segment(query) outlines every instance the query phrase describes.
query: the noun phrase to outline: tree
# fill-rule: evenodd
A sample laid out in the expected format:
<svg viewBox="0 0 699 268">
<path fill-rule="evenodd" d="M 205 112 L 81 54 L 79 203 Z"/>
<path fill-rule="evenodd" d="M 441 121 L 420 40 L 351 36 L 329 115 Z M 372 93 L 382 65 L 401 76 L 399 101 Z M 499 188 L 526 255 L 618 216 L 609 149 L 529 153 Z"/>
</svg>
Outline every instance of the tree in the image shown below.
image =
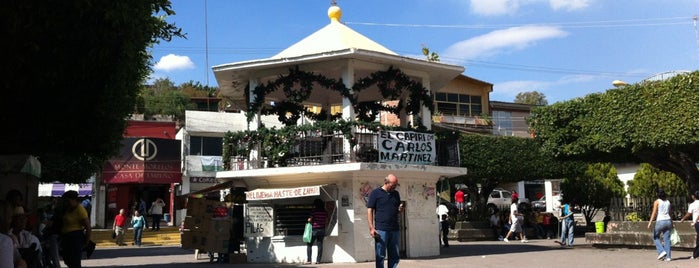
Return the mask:
<svg viewBox="0 0 699 268">
<path fill-rule="evenodd" d="M 516 95 L 514 102 L 518 103 L 543 106 L 548 105 L 548 100 L 547 102 L 546 97 L 544 94 L 537 91 L 532 91 L 528 92 L 521 92 Z"/>
<path fill-rule="evenodd" d="M 582 208 L 582 212 L 589 226 L 592 222 L 592 219 L 601 208 L 608 208 L 612 198 L 622 197 L 625 195 L 623 182 L 618 178 L 616 169 L 611 163 L 595 163 L 588 165 L 584 173 L 580 175 L 566 178 L 562 181 L 561 186 L 564 202 L 569 202 Z"/>
<path fill-rule="evenodd" d="M 662 171 L 646 163 L 642 163 L 640 168 L 634 176 L 634 179 L 628 182 L 628 192 L 631 197 L 643 197 L 652 198 L 656 197 L 657 191 L 658 189 L 662 189 L 666 192 L 668 196 L 687 196 L 688 191 L 685 183 L 673 173 Z"/>
<path fill-rule="evenodd" d="M 167 41 L 174 37 L 184 37 L 180 29 L 164 20 L 166 16 L 174 15 L 169 0 L 71 1 L 30 1 L 6 1 L 0 11 L 0 23 L 3 27 L 3 63 L 1 67 L 3 96 L 0 100 L 0 122 L 5 130 L 0 135 L 0 154 L 29 154 L 37 156 L 42 164 L 42 181 L 83 182 L 99 170 L 104 162 L 118 152 L 126 124 L 125 119 L 135 110 L 137 94 L 150 71 L 149 63 L 152 59 L 147 50 L 152 45 L 162 40 Z"/>
<path fill-rule="evenodd" d="M 440 61 L 439 56 L 436 52 L 431 52 L 429 48 L 424 45 L 423 44 L 422 50 L 422 54 L 426 57 L 427 61 L 434 62 L 438 62 Z"/>
<path fill-rule="evenodd" d="M 529 120 L 530 127 L 534 130 L 537 139 L 543 143 L 543 149 L 557 157 L 563 158 L 613 162 L 645 162 L 661 170 L 674 173 L 687 184 L 688 189 L 696 189 L 699 184 L 699 171 L 696 165 L 699 160 L 699 97 L 699 71 L 686 74 L 678 75 L 669 79 L 660 81 L 647 81 L 615 89 L 611 89 L 604 93 L 591 94 L 584 97 L 535 108 Z"/>
<path fill-rule="evenodd" d="M 451 184 L 462 183 L 468 186 L 467 192 L 475 204 L 475 217 L 485 217 L 485 207 L 488 195 L 495 187 L 504 182 L 515 182 L 523 180 L 560 178 L 574 174 L 578 174 L 582 172 L 584 165 L 578 162 L 568 161 L 558 161 L 540 152 L 540 145 L 532 139 L 527 138 L 479 135 L 466 134 L 461 136 L 459 143 L 461 155 L 461 166 L 468 168 L 468 174 L 452 179 Z M 477 191 L 480 185 L 480 192 Z"/>
</svg>

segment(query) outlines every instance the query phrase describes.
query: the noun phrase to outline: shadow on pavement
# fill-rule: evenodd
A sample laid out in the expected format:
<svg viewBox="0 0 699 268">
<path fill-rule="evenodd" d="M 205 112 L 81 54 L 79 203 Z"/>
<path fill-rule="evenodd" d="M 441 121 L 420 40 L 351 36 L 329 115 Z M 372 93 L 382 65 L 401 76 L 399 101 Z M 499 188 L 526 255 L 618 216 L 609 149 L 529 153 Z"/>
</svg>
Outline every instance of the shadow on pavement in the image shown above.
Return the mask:
<svg viewBox="0 0 699 268">
<path fill-rule="evenodd" d="M 454 257 L 481 256 L 496 255 L 514 253 L 539 252 L 544 251 L 571 250 L 571 248 L 560 247 L 552 242 L 550 246 L 538 244 L 521 243 L 518 241 L 513 241 L 509 243 L 502 242 L 502 244 L 461 244 L 451 245 L 447 248 L 441 248 L 440 256 L 429 257 L 423 259 L 434 259 L 448 257 Z"/>
</svg>

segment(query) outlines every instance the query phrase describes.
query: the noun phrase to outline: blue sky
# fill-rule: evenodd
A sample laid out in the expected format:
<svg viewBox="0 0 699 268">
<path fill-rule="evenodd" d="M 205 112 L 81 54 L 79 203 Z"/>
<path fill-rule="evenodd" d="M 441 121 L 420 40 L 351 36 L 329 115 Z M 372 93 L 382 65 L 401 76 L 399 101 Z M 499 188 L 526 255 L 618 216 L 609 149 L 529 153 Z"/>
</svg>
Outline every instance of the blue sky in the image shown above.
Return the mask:
<svg viewBox="0 0 699 268">
<path fill-rule="evenodd" d="M 494 84 L 491 100 L 513 101 L 517 93 L 535 90 L 544 93 L 550 103 L 567 100 L 612 88 L 611 82 L 617 79 L 633 83 L 663 72 L 679 70 L 696 70 L 699 62 L 699 42 L 694 16 L 699 15 L 699 0 L 418 0 L 388 1 L 384 0 L 336 0 L 343 13 L 341 21 L 356 31 L 401 55 L 423 58 L 420 51 L 423 45 L 438 53 L 442 62 L 465 66 L 465 75 Z M 152 49 L 154 69 L 152 78 L 167 77 L 179 84 L 192 80 L 218 87 L 210 66 L 240 61 L 269 58 L 328 24 L 327 10 L 331 0 L 171 0 L 176 15 L 167 17 L 187 34 L 187 39 L 176 39 L 156 45 Z"/>
</svg>

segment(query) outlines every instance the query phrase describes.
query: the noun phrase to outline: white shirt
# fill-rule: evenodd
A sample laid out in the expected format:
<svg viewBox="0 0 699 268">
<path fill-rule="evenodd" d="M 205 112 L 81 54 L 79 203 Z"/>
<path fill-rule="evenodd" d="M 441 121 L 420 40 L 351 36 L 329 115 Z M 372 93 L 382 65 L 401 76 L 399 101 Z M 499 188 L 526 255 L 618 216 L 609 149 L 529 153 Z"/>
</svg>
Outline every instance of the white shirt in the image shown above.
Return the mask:
<svg viewBox="0 0 699 268">
<path fill-rule="evenodd" d="M 510 211 L 511 211 L 510 215 L 512 222 L 515 222 L 517 219 L 517 215 L 514 213 L 517 213 L 518 210 L 517 203 L 512 203 L 510 207 Z"/>
<path fill-rule="evenodd" d="M 696 223 L 699 218 L 699 200 L 696 200 L 691 203 L 690 204 L 688 208 L 688 213 L 692 213 L 692 222 L 693 224 Z"/>
<path fill-rule="evenodd" d="M 448 213 L 448 209 L 445 205 L 441 204 L 437 207 L 436 212 L 436 214 L 440 216 L 440 221 L 442 215 L 447 215 Z"/>
<path fill-rule="evenodd" d="M 670 206 L 670 201 L 667 200 L 657 199 L 658 203 L 658 209 L 656 219 L 656 221 L 665 220 L 670 220 L 671 218 L 669 214 Z"/>
<path fill-rule="evenodd" d="M 15 259 L 20 258 L 19 253 L 13 244 L 13 240 L 10 236 L 0 233 L 0 268 L 14 268 Z"/>
</svg>

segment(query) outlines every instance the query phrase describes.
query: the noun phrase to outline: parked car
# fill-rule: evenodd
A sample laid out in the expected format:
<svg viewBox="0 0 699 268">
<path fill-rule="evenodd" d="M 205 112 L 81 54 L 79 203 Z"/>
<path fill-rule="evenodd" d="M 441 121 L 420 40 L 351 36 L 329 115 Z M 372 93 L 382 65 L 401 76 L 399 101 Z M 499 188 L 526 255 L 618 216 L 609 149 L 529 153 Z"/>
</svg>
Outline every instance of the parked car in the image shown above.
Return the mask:
<svg viewBox="0 0 699 268">
<path fill-rule="evenodd" d="M 491 214 L 496 208 L 500 210 L 505 210 L 509 211 L 509 208 L 512 203 L 512 193 L 508 190 L 500 188 L 495 188 L 491 193 L 488 198 L 486 207 Z M 528 199 L 520 197 L 519 200 L 519 204 L 520 210 L 526 210 L 530 209 L 530 205 Z"/>
</svg>

